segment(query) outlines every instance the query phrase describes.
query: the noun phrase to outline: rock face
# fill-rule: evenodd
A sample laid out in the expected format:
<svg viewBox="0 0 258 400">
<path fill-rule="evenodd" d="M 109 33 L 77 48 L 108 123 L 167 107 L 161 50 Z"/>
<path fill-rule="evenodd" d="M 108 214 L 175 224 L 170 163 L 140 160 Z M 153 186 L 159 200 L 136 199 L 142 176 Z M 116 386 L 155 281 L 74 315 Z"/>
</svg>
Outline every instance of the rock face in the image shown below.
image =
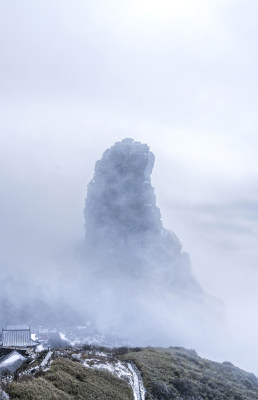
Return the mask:
<svg viewBox="0 0 258 400">
<path fill-rule="evenodd" d="M 140 236 L 150 231 L 159 233 L 162 228 L 160 212 L 156 205 L 154 190 L 151 184 L 150 177 L 154 163 L 154 155 L 149 151 L 149 147 L 145 144 L 133 141 L 133 139 L 125 139 L 104 152 L 101 160 L 96 163 L 94 179 L 89 183 L 85 210 L 86 232 L 87 240 L 91 240 L 102 239 L 111 243 L 114 240 L 124 241 L 133 236 Z"/>
<path fill-rule="evenodd" d="M 88 252 L 94 255 L 99 267 L 117 273 L 145 278 L 153 280 L 163 288 L 162 281 L 166 287 L 170 286 L 175 291 L 181 290 L 202 291 L 193 277 L 190 270 L 190 264 L 187 254 L 183 253 L 178 238 L 171 232 L 165 229 L 162 224 L 160 211 L 156 204 L 154 189 L 151 184 L 151 174 L 154 164 L 155 157 L 147 145 L 137 142 L 132 139 L 124 139 L 105 151 L 101 160 L 96 163 L 94 178 L 89 184 L 85 208 L 85 217 L 86 239 Z"/>
<path fill-rule="evenodd" d="M 192 331 L 197 307 L 199 313 L 205 302 L 206 296 L 191 272 L 191 267 L 188 255 L 182 251 L 182 247 L 176 235 L 163 227 L 160 211 L 156 204 L 154 190 L 151 184 L 151 174 L 155 158 L 148 146 L 130 139 L 124 139 L 105 151 L 101 159 L 96 164 L 94 177 L 89 184 L 84 213 L 85 217 L 86 241 L 85 252 L 88 289 L 88 300 L 101 324 L 128 338 L 142 337 L 141 343 L 171 344 L 171 330 L 176 335 L 176 331 L 184 332 L 186 328 L 186 320 Z M 202 309 L 200 319 L 205 320 Z M 162 341 L 162 335 L 168 339 Z"/>
</svg>

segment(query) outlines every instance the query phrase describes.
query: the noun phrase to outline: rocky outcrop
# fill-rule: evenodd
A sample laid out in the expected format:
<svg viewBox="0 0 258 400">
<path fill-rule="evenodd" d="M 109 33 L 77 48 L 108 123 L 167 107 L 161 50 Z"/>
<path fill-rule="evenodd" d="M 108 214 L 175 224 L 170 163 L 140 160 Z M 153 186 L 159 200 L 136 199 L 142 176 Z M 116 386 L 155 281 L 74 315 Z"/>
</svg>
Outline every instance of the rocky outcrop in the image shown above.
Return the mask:
<svg viewBox="0 0 258 400">
<path fill-rule="evenodd" d="M 92 240 L 99 242 L 100 240 L 109 241 L 112 247 L 118 246 L 112 241 L 119 239 L 119 242 L 126 241 L 133 236 L 140 236 L 149 232 L 154 232 L 159 233 L 162 228 L 160 212 L 156 205 L 154 190 L 151 184 L 150 177 L 154 163 L 154 155 L 149 151 L 149 147 L 145 144 L 133 141 L 133 139 L 126 139 L 117 143 L 103 154 L 102 159 L 96 162 L 94 177 L 88 186 L 88 191 L 85 208 L 86 234 L 87 241 Z"/>
<path fill-rule="evenodd" d="M 181 244 L 175 234 L 165 229 L 162 224 L 160 211 L 156 204 L 154 189 L 151 183 L 151 173 L 154 165 L 155 157 L 147 145 L 137 142 L 132 139 L 124 139 L 105 151 L 101 159 L 96 164 L 94 177 L 89 184 L 85 208 L 85 222 L 87 251 L 98 260 L 98 266 L 111 272 L 140 277 L 141 276 L 164 288 L 170 286 L 175 291 L 181 290 L 202 291 L 192 275 L 188 255 L 182 252 Z"/>
<path fill-rule="evenodd" d="M 87 296 L 91 309 L 101 324 L 111 330 L 115 329 L 119 334 L 142 343 L 173 343 L 173 338 L 183 335 L 190 329 L 192 338 L 195 336 L 193 327 L 197 317 L 204 322 L 209 311 L 208 299 L 193 275 L 188 255 L 182 251 L 181 243 L 174 233 L 163 227 L 160 211 L 156 204 L 154 189 L 151 183 L 151 175 L 155 158 L 148 146 L 130 139 L 124 139 L 105 151 L 102 157 L 96 164 L 94 176 L 89 184 L 84 213 L 85 217 L 86 241 L 84 262 L 88 287 Z"/>
</svg>

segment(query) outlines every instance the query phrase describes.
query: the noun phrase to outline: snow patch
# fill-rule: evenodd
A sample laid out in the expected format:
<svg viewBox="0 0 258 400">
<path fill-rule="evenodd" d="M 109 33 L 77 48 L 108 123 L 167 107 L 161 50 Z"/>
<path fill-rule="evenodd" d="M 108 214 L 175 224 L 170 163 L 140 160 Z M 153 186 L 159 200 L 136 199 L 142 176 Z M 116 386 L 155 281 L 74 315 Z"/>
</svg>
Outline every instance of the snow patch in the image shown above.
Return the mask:
<svg viewBox="0 0 258 400">
<path fill-rule="evenodd" d="M 68 338 L 67 339 L 66 335 L 60 332 L 59 333 L 59 334 L 62 340 L 65 341 L 70 342 Z"/>
<path fill-rule="evenodd" d="M 44 346 L 41 344 L 37 346 L 35 350 L 36 352 L 40 352 L 44 351 Z"/>
<path fill-rule="evenodd" d="M 43 360 L 41 364 L 41 367 L 44 368 L 47 366 L 48 362 L 50 359 L 53 353 L 52 351 L 49 351 L 46 356 Z"/>
</svg>

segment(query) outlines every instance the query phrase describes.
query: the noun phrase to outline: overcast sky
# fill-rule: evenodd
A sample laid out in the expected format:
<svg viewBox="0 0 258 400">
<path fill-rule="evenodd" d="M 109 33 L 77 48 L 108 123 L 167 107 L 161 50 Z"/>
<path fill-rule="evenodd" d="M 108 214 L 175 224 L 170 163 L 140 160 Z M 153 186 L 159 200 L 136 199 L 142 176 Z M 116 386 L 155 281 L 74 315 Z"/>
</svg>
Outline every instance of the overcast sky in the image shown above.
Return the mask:
<svg viewBox="0 0 258 400">
<path fill-rule="evenodd" d="M 116 141 L 129 137 L 148 143 L 156 158 L 153 174 L 153 182 L 164 225 L 175 232 L 191 257 L 194 273 L 207 292 L 220 298 L 225 302 L 230 328 L 237 347 L 226 355 L 232 362 L 258 374 L 257 362 L 258 352 L 258 253 L 257 249 L 258 189 L 257 135 L 258 57 L 258 2 L 237 0 L 93 0 L 23 0 L 0 0 L 0 120 L 1 172 L 0 215 L 1 219 L 0 244 L 2 268 L 31 270 L 39 248 L 50 257 L 75 243 L 83 237 L 83 210 L 87 184 L 93 174 L 95 161 L 100 158 L 104 150 Z"/>
</svg>

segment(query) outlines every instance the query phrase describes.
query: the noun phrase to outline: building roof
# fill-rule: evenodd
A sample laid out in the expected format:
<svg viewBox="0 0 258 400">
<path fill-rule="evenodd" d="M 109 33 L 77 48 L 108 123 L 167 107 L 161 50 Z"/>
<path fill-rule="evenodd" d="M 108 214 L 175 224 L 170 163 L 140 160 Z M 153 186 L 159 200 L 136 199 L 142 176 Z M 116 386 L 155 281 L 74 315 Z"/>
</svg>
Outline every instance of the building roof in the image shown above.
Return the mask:
<svg viewBox="0 0 258 400">
<path fill-rule="evenodd" d="M 11 372 L 15 372 L 26 360 L 26 357 L 25 357 L 21 354 L 15 350 L 14 350 L 8 354 L 9 355 L 3 356 L 0 360 L 0 372 L 4 370 L 7 370 Z"/>
<path fill-rule="evenodd" d="M 31 328 L 26 325 L 9 325 L 5 328 L 3 329 L 6 330 L 28 330 Z"/>
<path fill-rule="evenodd" d="M 14 349 L 10 348 L 6 348 L 0 347 L 0 362 L 8 355 L 14 351 Z M 27 356 L 27 350 L 25 349 L 19 349 L 18 352 L 25 357 Z"/>
<path fill-rule="evenodd" d="M 25 327 L 25 329 L 11 329 L 8 327 L 9 329 L 3 329 L 2 332 L 2 343 L 3 347 L 29 347 L 35 345 L 35 342 L 31 340 L 31 336 L 30 329 L 31 328 Z M 13 325 L 12 328 L 14 327 Z"/>
</svg>

